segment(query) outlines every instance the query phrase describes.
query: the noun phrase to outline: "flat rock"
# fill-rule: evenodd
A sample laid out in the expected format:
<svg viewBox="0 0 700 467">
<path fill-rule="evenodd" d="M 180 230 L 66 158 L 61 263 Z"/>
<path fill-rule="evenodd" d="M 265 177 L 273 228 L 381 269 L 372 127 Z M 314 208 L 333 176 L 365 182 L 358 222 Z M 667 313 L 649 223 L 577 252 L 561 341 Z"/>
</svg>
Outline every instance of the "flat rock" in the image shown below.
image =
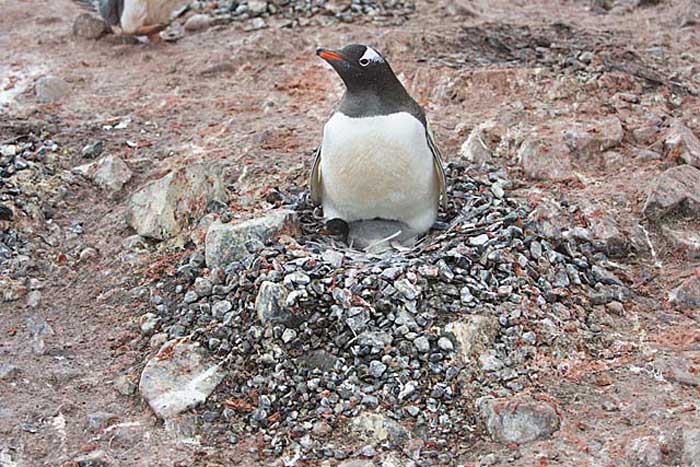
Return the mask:
<svg viewBox="0 0 700 467">
<path fill-rule="evenodd" d="M 149 360 L 142 372 L 138 390 L 159 418 L 169 418 L 204 402 L 222 380 L 224 376 L 223 370 L 207 356 L 206 352 L 197 343 L 188 343 L 177 340 L 167 342 L 159 351 L 158 354 Z"/>
<path fill-rule="evenodd" d="M 669 293 L 669 301 L 674 304 L 682 308 L 695 308 L 700 307 L 700 272 L 686 279 L 677 287 Z"/>
<path fill-rule="evenodd" d="M 204 163 L 196 163 L 173 171 L 160 179 L 152 181 L 131 196 L 127 213 L 127 222 L 140 236 L 163 240 L 178 236 L 187 226 L 194 225 L 205 213 L 210 202 L 215 201 L 227 203 L 227 195 L 220 170 Z"/>
<path fill-rule="evenodd" d="M 498 334 L 499 324 L 496 318 L 488 316 L 471 315 L 465 317 L 461 320 L 450 323 L 445 326 L 444 330 L 450 337 L 452 342 L 456 344 L 455 358 L 465 362 L 490 347 Z"/>
<path fill-rule="evenodd" d="M 510 399 L 496 399 L 489 397 L 482 397 L 477 402 L 477 406 L 489 432 L 495 440 L 504 443 L 525 444 L 536 440 L 548 438 L 560 428 L 560 419 L 555 410 L 549 403 L 528 398 L 519 397 Z"/>
<path fill-rule="evenodd" d="M 249 242 L 266 244 L 281 234 L 295 235 L 298 230 L 297 217 L 295 211 L 285 210 L 277 210 L 264 217 L 237 223 L 227 223 L 215 222 L 209 228 L 205 239 L 206 263 L 209 268 L 216 267 L 225 268 L 228 264 L 242 259 L 251 253 L 248 246 Z"/>
<path fill-rule="evenodd" d="M 675 248 L 685 251 L 688 259 L 693 260 L 700 259 L 700 233 L 693 231 L 679 230 L 673 229 L 667 226 L 662 226 L 662 232 L 665 238 L 672 243 Z"/>
<path fill-rule="evenodd" d="M 61 78 L 53 76 L 46 76 L 41 78 L 36 82 L 35 89 L 35 93 L 38 100 L 42 103 L 53 103 L 61 101 L 71 93 L 71 86 Z"/>
<path fill-rule="evenodd" d="M 338 464 L 338 467 L 375 467 L 376 465 L 371 461 L 364 459 L 349 459 Z"/>
<path fill-rule="evenodd" d="M 644 215 L 651 220 L 659 221 L 665 216 L 677 210 L 683 211 L 691 215 L 700 216 L 700 170 L 687 164 L 669 169 L 662 174 L 653 182 L 643 209 Z"/>
<path fill-rule="evenodd" d="M 80 174 L 93 181 L 96 185 L 105 190 L 114 193 L 120 192 L 123 187 L 132 177 L 133 173 L 122 159 L 116 156 L 109 155 L 93 163 L 83 165 L 76 167 L 73 171 Z"/>
<path fill-rule="evenodd" d="M 106 34 L 110 32 L 110 28 L 108 26 L 103 20 L 89 13 L 83 13 L 77 17 L 73 25 L 73 34 L 77 37 L 88 40 L 97 40 Z"/>
<path fill-rule="evenodd" d="M 350 420 L 350 430 L 363 441 L 373 443 L 381 443 L 388 442 L 395 445 L 401 445 L 409 439 L 409 434 L 404 427 L 397 422 L 379 413 L 364 412 Z"/>
<path fill-rule="evenodd" d="M 664 141 L 667 152 L 667 158 L 674 160 L 679 160 L 700 169 L 700 141 L 686 125 L 678 119 L 674 119 L 671 123 L 669 131 Z"/>
<path fill-rule="evenodd" d="M 549 137 L 542 137 L 538 135 L 532 135 L 523 142 L 518 152 L 517 157 L 520 162 L 527 177 L 533 180 L 547 180 L 560 181 L 574 178 L 570 152 L 566 145 L 560 139 Z"/>
</svg>

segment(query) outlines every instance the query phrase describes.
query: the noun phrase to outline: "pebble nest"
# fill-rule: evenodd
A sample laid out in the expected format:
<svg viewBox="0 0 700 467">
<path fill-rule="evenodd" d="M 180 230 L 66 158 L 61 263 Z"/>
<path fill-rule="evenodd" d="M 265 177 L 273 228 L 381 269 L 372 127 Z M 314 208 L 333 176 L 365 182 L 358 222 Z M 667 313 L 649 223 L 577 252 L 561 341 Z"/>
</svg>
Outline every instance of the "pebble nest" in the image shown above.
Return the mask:
<svg viewBox="0 0 700 467">
<path fill-rule="evenodd" d="M 42 198 L 38 185 L 57 173 L 47 159 L 54 159 L 59 147 L 46 133 L 39 131 L 35 132 L 8 124 L 6 128 L 2 128 L 2 134 L 12 136 L 0 144 L 0 273 L 17 273 L 18 264 L 11 264 L 11 260 L 20 258 L 20 265 L 25 262 L 21 258 L 29 259 L 32 255 L 29 244 L 13 226 L 13 223 L 19 215 L 30 217 L 36 214 L 50 219 L 52 210 L 49 199 Z"/>
<path fill-rule="evenodd" d="M 291 439 L 300 439 L 323 423 L 333 426 L 366 410 L 380 408 L 387 417 L 409 424 L 445 448 L 450 437 L 469 435 L 478 423 L 471 401 L 484 394 L 507 396 L 537 385 L 541 371 L 566 371 L 566 368 L 550 368 L 534 362 L 556 361 L 573 352 L 597 353 L 609 346 L 592 306 L 626 300 L 630 292 L 609 269 L 607 259 L 595 246 L 587 229 L 574 228 L 555 238 L 545 234 L 525 201 L 509 196 L 512 184 L 501 170 L 477 179 L 468 175 L 466 165 L 452 163 L 447 166 L 449 205 L 439 224 L 442 230 L 433 231 L 412 248 L 393 248 L 382 253 L 369 254 L 347 248 L 332 237 L 319 234 L 322 226 L 318 213 L 308 202 L 308 194 L 300 189 L 279 193 L 280 205 L 297 211 L 302 234 L 295 238 L 285 237 L 269 245 L 250 244 L 250 256 L 223 269 L 206 270 L 202 253 L 197 252 L 182 262 L 175 277 L 158 282 L 152 296 L 155 310 L 150 316 L 157 329 L 172 338 L 189 335 L 224 360 L 229 375 L 200 412 L 203 421 L 218 427 L 213 431 L 235 443 L 242 433 L 263 431 L 267 454 L 280 455 Z M 494 339 L 473 358 L 467 358 L 458 338 L 449 330 L 450 323 L 471 322 L 482 316 Z M 302 443 L 305 458 L 343 457 L 326 447 Z M 278 305 L 263 325 L 256 309 L 256 300 Z"/>
<path fill-rule="evenodd" d="M 216 23 L 222 24 L 247 21 L 253 18 L 262 18 L 275 17 L 287 20 L 287 26 L 304 26 L 313 17 L 320 16 L 348 23 L 359 21 L 382 23 L 400 24 L 411 14 L 415 11 L 415 3 L 410 0 L 280 0 L 273 1 L 255 0 L 201 0 L 193 3 L 193 10 L 198 11 L 206 11 L 214 17 Z"/>
</svg>

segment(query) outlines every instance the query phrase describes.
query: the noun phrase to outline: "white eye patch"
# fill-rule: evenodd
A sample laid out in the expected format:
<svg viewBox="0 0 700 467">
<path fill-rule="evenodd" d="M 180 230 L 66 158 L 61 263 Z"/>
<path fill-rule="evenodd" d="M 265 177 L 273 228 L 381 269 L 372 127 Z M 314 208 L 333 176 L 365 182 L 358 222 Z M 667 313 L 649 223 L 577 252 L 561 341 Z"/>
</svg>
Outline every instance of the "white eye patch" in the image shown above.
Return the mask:
<svg viewBox="0 0 700 467">
<path fill-rule="evenodd" d="M 365 66 L 372 62 L 382 62 L 383 58 L 373 49 L 371 47 L 367 47 L 362 57 L 360 58 L 359 63 L 364 66 Z"/>
</svg>

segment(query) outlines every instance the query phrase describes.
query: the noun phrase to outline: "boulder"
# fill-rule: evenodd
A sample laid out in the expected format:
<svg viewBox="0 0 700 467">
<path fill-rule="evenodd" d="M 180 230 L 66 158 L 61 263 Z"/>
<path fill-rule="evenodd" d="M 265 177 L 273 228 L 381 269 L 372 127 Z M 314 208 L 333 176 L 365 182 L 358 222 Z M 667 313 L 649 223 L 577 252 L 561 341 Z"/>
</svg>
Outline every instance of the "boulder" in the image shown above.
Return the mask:
<svg viewBox="0 0 700 467">
<path fill-rule="evenodd" d="M 285 210 L 277 210 L 264 217 L 237 223 L 227 223 L 215 222 L 209 228 L 205 239 L 206 263 L 209 268 L 218 267 L 225 268 L 228 264 L 240 260 L 252 252 L 249 247 L 252 244 L 265 244 L 282 234 L 295 235 L 298 230 L 297 217 L 295 211 Z"/>
<path fill-rule="evenodd" d="M 517 157 L 520 162 L 527 177 L 533 180 L 548 180 L 559 181 L 574 178 L 570 152 L 566 145 L 561 141 L 555 138 L 542 137 L 538 135 L 531 135 L 522 144 L 518 152 Z"/>
<path fill-rule="evenodd" d="M 224 374 L 219 364 L 212 361 L 198 343 L 189 343 L 179 340 L 174 340 L 165 343 L 156 355 L 148 361 L 141 375 L 139 390 L 141 394 L 157 416 L 164 419 L 172 417 L 205 401 L 223 379 Z"/>
<path fill-rule="evenodd" d="M 693 216 L 700 217 L 700 170 L 687 164 L 669 169 L 659 176 L 652 185 L 643 209 L 643 214 L 650 220 L 659 221 L 665 216 L 676 210 L 681 210 Z"/>
<path fill-rule="evenodd" d="M 667 152 L 667 157 L 672 160 L 679 160 L 700 169 L 700 141 L 689 128 L 684 125 L 680 120 L 676 119 L 671 122 L 669 131 L 664 141 Z"/>
<path fill-rule="evenodd" d="M 76 167 L 73 171 L 80 174 L 91 180 L 98 186 L 103 189 L 112 193 L 118 193 L 123 187 L 132 177 L 133 173 L 124 161 L 118 157 L 110 155 L 103 158 L 93 163 L 83 165 Z"/>
<path fill-rule="evenodd" d="M 140 236 L 163 240 L 178 236 L 185 228 L 196 223 L 205 213 L 210 202 L 215 201 L 227 203 L 227 195 L 220 170 L 202 163 L 197 163 L 173 171 L 161 178 L 148 183 L 131 197 L 127 213 L 127 222 Z"/>
<path fill-rule="evenodd" d="M 477 402 L 480 413 L 491 436 L 497 441 L 508 444 L 510 443 L 523 444 L 542 439 L 548 438 L 555 432 L 559 430 L 560 424 L 560 418 L 553 406 L 546 402 L 524 397 L 517 397 L 510 399 L 496 399 L 489 397 L 482 397 Z"/>
</svg>

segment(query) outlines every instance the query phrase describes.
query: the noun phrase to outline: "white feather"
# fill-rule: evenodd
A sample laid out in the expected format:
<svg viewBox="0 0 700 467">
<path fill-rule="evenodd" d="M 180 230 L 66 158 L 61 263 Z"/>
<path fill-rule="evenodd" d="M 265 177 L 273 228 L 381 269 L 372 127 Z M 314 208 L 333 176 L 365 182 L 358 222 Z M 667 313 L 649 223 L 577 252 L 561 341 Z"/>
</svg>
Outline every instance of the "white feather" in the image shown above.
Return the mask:
<svg viewBox="0 0 700 467">
<path fill-rule="evenodd" d="M 383 116 L 351 118 L 337 111 L 325 125 L 321 153 L 321 173 L 324 216 L 329 219 L 340 218 L 348 222 L 378 218 L 402 221 L 418 233 L 426 232 L 433 223 L 437 214 L 439 191 L 432 155 L 427 143 L 425 129 L 420 121 L 408 113 L 404 112 Z"/>
<path fill-rule="evenodd" d="M 382 62 L 383 58 L 376 51 L 370 47 L 366 47 L 366 51 L 360 59 L 361 62 L 364 58 L 365 59 L 371 62 Z"/>
</svg>

